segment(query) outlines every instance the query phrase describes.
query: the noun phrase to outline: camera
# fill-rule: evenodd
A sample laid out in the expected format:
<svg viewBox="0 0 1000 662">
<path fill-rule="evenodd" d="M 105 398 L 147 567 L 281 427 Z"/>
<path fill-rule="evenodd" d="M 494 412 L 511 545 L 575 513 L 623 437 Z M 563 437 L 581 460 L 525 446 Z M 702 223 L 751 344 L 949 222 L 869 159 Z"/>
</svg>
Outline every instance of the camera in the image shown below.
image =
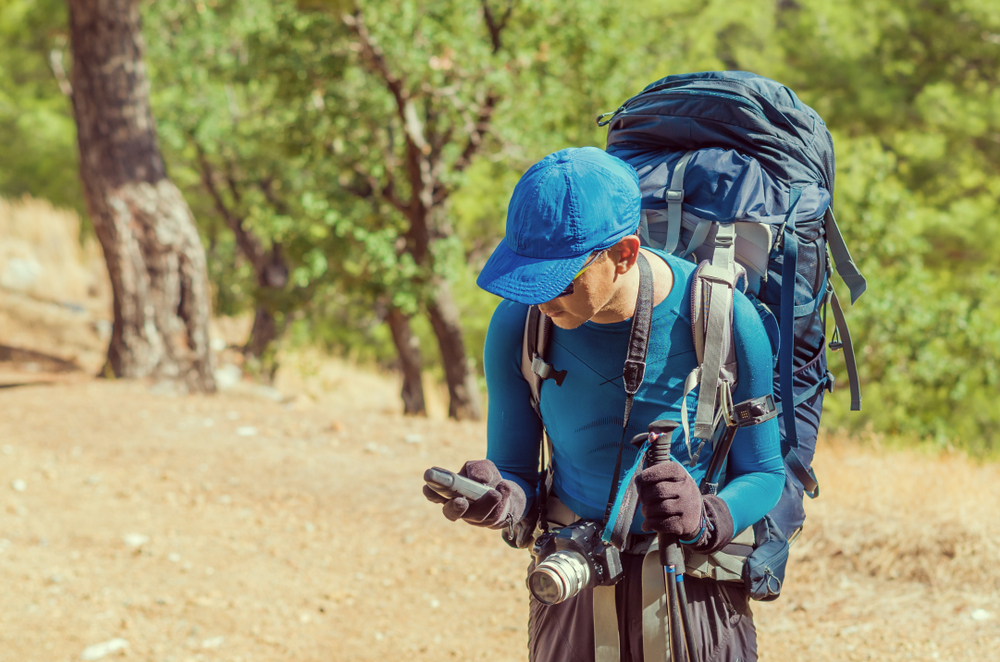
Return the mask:
<svg viewBox="0 0 1000 662">
<path fill-rule="evenodd" d="M 575 595 L 586 587 L 612 585 L 619 581 L 624 573 L 619 550 L 601 540 L 601 526 L 595 521 L 580 521 L 546 533 L 537 538 L 532 549 L 536 564 L 527 577 L 528 587 L 534 597 L 540 602 L 547 605 L 557 604 Z"/>
</svg>

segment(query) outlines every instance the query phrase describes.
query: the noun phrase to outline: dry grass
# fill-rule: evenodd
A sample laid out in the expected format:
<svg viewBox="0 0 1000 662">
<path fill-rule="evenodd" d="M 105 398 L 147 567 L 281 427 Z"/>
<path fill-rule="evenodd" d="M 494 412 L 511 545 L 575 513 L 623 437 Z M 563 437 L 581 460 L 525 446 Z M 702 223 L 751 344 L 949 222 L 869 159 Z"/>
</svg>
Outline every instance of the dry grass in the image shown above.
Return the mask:
<svg viewBox="0 0 1000 662">
<path fill-rule="evenodd" d="M 826 557 L 833 571 L 851 570 L 874 578 L 918 582 L 937 587 L 948 585 L 1000 589 L 1000 470 L 995 464 L 977 465 L 959 453 L 930 454 L 912 451 L 891 451 L 870 447 L 863 449 L 845 439 L 831 439 L 817 464 L 824 477 L 824 490 L 837 496 L 835 505 L 823 498 L 810 505 L 812 519 L 820 521 L 803 541 L 813 556 Z M 829 508 L 835 507 L 841 517 L 831 518 Z"/>
<path fill-rule="evenodd" d="M 762 650 L 771 652 L 767 659 L 811 660 L 822 651 L 824 659 L 933 660 L 997 659 L 1000 648 L 1000 467 L 994 464 L 979 465 L 956 453 L 937 454 L 880 448 L 877 442 L 862 444 L 839 436 L 822 439 L 815 466 L 822 483 L 822 495 L 806 504 L 808 515 L 805 531 L 793 547 L 782 598 L 773 603 L 755 605 Z"/>
</svg>

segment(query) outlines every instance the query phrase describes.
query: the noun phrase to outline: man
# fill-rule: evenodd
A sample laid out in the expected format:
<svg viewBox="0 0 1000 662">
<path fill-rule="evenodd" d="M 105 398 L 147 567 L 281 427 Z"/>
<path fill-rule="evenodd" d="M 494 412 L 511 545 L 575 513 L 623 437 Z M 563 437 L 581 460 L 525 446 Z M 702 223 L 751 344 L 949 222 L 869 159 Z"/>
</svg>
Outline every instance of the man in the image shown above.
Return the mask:
<svg viewBox="0 0 1000 662">
<path fill-rule="evenodd" d="M 623 369 L 639 287 L 640 252 L 652 270 L 652 321 L 644 381 L 635 395 L 625 439 L 644 432 L 653 420 L 680 420 L 685 378 L 697 365 L 690 320 L 690 281 L 695 266 L 684 260 L 639 246 L 640 193 L 634 169 L 595 147 L 557 151 L 530 168 L 516 186 L 508 210 L 506 236 L 483 269 L 477 284 L 505 299 L 495 310 L 486 339 L 485 366 L 489 395 L 487 460 L 467 462 L 461 473 L 493 488 L 475 503 L 459 497 L 443 503 L 447 518 L 499 529 L 521 520 L 537 493 L 539 446 L 544 425 L 552 444 L 552 500 L 546 502 L 554 523 L 567 524 L 578 518 L 602 523 L 622 441 L 625 399 Z M 739 430 L 729 456 L 726 483 L 717 496 L 701 496 L 698 486 L 711 458 L 711 446 L 687 441 L 679 429 L 670 441 L 673 461 L 644 469 L 636 478 L 643 512 L 636 514 L 622 559 L 626 575 L 614 588 L 622 660 L 642 661 L 641 555 L 629 553 L 656 531 L 678 537 L 692 553 L 715 553 L 770 510 L 777 501 L 784 481 L 776 420 Z M 756 637 L 746 592 L 740 583 L 689 578 L 685 583 L 699 660 L 756 660 Z M 593 590 L 586 589 L 564 602 L 547 607 L 532 597 L 529 620 L 529 659 L 539 662 L 594 660 Z M 754 307 L 737 291 L 733 323 L 738 373 L 734 403 L 772 393 L 771 348 Z M 527 306 L 536 305 L 555 325 L 547 361 L 566 376 L 542 382 L 539 420 L 530 403 L 530 388 L 519 367 Z M 630 467 L 638 452 L 628 445 L 622 465 Z M 444 501 L 428 489 L 429 500 Z"/>
</svg>

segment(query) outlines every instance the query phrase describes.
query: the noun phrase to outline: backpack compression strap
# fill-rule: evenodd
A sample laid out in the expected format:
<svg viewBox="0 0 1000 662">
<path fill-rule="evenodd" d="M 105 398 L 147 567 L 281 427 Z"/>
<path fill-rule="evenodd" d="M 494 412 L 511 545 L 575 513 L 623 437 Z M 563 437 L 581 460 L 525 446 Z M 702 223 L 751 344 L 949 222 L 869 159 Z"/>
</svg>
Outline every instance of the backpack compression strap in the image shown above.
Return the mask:
<svg viewBox="0 0 1000 662">
<path fill-rule="evenodd" d="M 855 264 L 852 258 L 837 224 L 831 208 L 827 208 L 824 218 L 827 242 L 836 267 L 837 272 L 848 286 L 851 294 L 852 306 L 865 291 L 867 286 L 866 280 Z M 830 286 L 830 298 L 838 337 L 830 345 L 831 351 L 844 347 L 845 361 L 851 393 L 851 411 L 861 411 L 861 398 L 857 366 L 849 329 L 839 300 Z"/>
<path fill-rule="evenodd" d="M 705 442 L 696 451 L 692 448 L 691 437 L 706 440 L 713 438 L 719 425 L 718 398 L 728 396 L 728 388 L 736 382 L 737 372 L 733 342 L 733 298 L 738 282 L 746 277 L 746 271 L 735 259 L 735 225 L 730 224 L 718 224 L 712 260 L 700 264 L 692 279 L 691 310 L 693 339 L 699 365 L 686 378 L 681 408 L 682 426 L 691 466 L 696 463 Z M 693 432 L 689 429 L 687 411 L 687 396 L 699 383 L 700 388 Z"/>
</svg>

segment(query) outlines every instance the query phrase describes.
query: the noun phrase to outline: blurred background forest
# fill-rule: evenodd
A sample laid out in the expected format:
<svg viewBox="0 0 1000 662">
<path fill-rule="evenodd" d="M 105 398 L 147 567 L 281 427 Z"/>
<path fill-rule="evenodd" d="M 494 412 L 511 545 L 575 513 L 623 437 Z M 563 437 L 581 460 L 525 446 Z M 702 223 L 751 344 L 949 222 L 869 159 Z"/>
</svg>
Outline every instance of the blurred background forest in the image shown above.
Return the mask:
<svg viewBox="0 0 1000 662">
<path fill-rule="evenodd" d="M 824 117 L 835 139 L 838 173 L 834 207 L 854 258 L 869 280 L 868 294 L 848 312 L 861 372 L 865 411 L 850 414 L 846 387 L 827 398 L 825 426 L 888 434 L 994 457 L 1000 447 L 1000 409 L 994 402 L 1000 383 L 1000 236 L 995 216 L 1000 190 L 1000 10 L 994 0 L 718 0 L 620 3 L 495 0 L 380 1 L 150 0 L 141 4 L 151 107 L 168 173 L 191 207 L 206 253 L 214 314 L 255 319 L 242 354 L 262 380 L 274 375 L 277 348 L 308 344 L 402 373 L 411 381 L 425 371 L 459 389 L 466 367 L 476 380 L 488 320 L 497 300 L 475 288 L 475 276 L 503 233 L 506 202 L 519 175 L 539 157 L 567 145 L 605 145 L 594 119 L 665 74 L 712 69 L 745 69 L 782 81 Z M 58 0 L 0 0 L 0 195 L 10 201 L 27 195 L 85 215 L 71 93 L 72 61 L 66 3 Z M 450 414 L 475 418 L 478 408 L 472 400 Z M 839 356 L 830 361 L 840 384 L 847 384 Z"/>
</svg>

